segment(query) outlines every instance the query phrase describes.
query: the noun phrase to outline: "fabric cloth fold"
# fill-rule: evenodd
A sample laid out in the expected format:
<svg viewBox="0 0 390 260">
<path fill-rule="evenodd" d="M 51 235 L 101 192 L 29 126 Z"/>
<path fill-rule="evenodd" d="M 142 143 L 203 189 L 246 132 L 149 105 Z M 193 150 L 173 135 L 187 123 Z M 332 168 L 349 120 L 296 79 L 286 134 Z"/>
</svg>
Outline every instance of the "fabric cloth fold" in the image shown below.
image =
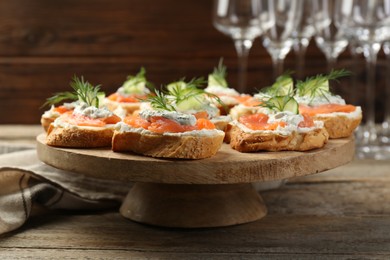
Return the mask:
<svg viewBox="0 0 390 260">
<path fill-rule="evenodd" d="M 52 167 L 41 162 L 36 155 L 36 150 L 28 147 L 22 147 L 24 148 L 0 149 L 0 234 L 2 234 L 16 229 L 23 225 L 33 213 L 34 206 L 41 206 L 51 209 L 63 209 L 76 210 L 118 208 L 131 187 L 131 183 L 125 183 L 117 181 L 97 179 L 88 177 L 78 173 L 69 172 Z"/>
</svg>

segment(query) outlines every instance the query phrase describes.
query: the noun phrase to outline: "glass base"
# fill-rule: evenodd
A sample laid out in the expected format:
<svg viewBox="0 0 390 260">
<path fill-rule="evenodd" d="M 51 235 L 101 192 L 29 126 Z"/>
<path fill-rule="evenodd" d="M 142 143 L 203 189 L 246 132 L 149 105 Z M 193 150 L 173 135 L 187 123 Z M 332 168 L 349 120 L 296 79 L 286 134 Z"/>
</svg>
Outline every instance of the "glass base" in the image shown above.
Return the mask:
<svg viewBox="0 0 390 260">
<path fill-rule="evenodd" d="M 357 146 L 356 149 L 356 157 L 359 159 L 364 159 L 385 160 L 390 160 L 390 145 L 366 145 L 364 146 Z"/>
</svg>

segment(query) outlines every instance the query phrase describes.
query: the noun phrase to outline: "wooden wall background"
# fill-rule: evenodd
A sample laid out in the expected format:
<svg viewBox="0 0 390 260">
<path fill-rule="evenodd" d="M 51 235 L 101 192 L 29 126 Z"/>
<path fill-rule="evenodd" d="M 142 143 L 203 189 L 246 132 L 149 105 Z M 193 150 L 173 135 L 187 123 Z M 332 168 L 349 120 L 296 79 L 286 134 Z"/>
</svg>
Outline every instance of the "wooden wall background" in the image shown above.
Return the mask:
<svg viewBox="0 0 390 260">
<path fill-rule="evenodd" d="M 73 75 L 82 75 L 93 84 L 102 84 L 102 89 L 107 93 L 114 92 L 125 79 L 128 74 L 135 74 L 142 65 L 147 69 L 148 78 L 158 86 L 184 77 L 206 76 L 218 62 L 219 58 L 223 56 L 228 69 L 228 81 L 232 87 L 236 81 L 236 54 L 231 40 L 213 28 L 211 21 L 212 0 L 165 0 L 159 1 L 147 0 L 3 0 L 0 3 L 0 124 L 37 124 L 44 109 L 39 108 L 48 96 L 55 92 L 69 90 L 69 81 Z M 249 55 L 248 84 L 255 90 L 273 83 L 271 60 L 258 38 Z M 346 51 L 339 58 L 338 67 L 349 68 L 355 63 L 358 71 L 357 76 L 360 89 L 351 90 L 351 80 L 344 80 L 338 91 L 345 94 L 347 99 L 351 100 L 351 93 L 357 93 L 354 103 L 362 103 L 362 89 L 364 78 L 364 61 L 360 59 L 354 62 Z M 325 58 L 312 41 L 306 55 L 306 76 L 326 72 Z M 385 62 L 382 54 L 379 60 L 378 81 L 378 90 L 382 98 L 378 98 L 378 111 L 382 111 L 384 84 Z M 285 69 L 294 69 L 294 54 L 290 53 L 285 63 Z"/>
</svg>

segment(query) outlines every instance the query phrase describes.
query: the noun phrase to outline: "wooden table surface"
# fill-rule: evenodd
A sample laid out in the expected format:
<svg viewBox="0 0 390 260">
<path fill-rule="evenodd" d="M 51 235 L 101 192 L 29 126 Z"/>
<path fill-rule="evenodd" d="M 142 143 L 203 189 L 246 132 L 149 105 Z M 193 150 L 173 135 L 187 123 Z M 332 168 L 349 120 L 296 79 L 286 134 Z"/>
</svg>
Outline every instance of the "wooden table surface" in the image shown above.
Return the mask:
<svg viewBox="0 0 390 260">
<path fill-rule="evenodd" d="M 0 236 L 0 259 L 128 259 L 132 258 L 173 259 L 361 259 L 390 259 L 390 161 L 356 160 L 349 164 L 323 173 L 310 176 L 291 179 L 281 188 L 260 193 L 268 206 L 269 214 L 258 222 L 222 228 L 198 229 L 171 229 L 154 227 L 136 223 L 124 218 L 116 211 L 93 212 L 69 211 L 49 211 L 31 218 L 23 227 L 13 232 Z M 0 126 L 0 146 L 34 145 L 34 136 L 41 131 L 39 127 L 33 126 Z"/>
</svg>

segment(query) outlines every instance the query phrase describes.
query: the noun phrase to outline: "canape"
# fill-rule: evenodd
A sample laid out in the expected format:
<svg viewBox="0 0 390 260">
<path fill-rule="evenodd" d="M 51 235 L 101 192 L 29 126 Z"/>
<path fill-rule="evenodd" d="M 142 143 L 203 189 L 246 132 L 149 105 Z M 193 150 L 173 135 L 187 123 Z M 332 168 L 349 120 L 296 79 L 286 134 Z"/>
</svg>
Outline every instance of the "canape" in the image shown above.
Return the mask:
<svg viewBox="0 0 390 260">
<path fill-rule="evenodd" d="M 196 118 L 193 114 L 178 112 L 168 96 L 156 90 L 156 95 L 149 99 L 152 109 L 141 110 L 138 114 L 126 117 L 123 122 L 117 124 L 113 135 L 112 148 L 113 152 L 130 152 L 153 157 L 188 159 L 202 159 L 215 155 L 220 148 L 224 137 L 224 132 L 216 129 L 215 125 L 209 120 L 203 117 Z"/>
<path fill-rule="evenodd" d="M 232 148 L 242 152 L 275 151 L 305 151 L 323 147 L 327 142 L 328 138 L 328 134 L 323 126 L 323 122 L 314 120 L 309 116 L 305 114 L 302 115 L 298 113 L 298 104 L 293 97 L 287 96 L 276 96 L 262 102 L 267 106 L 267 110 L 263 110 L 263 112 L 249 115 L 242 116 L 230 123 L 229 135 L 230 137 L 230 144 Z"/>
<path fill-rule="evenodd" d="M 309 78 L 304 81 L 297 82 L 297 87 L 295 97 L 299 104 L 299 108 L 300 112 L 311 116 L 316 120 L 324 121 L 324 125 L 329 134 L 330 138 L 341 138 L 350 136 L 361 122 L 362 118 L 362 111 L 360 106 L 356 106 L 346 103 L 344 99 L 338 95 L 333 95 L 329 89 L 329 80 L 334 80 L 350 74 L 343 70 L 336 70 L 327 75 L 319 75 Z"/>
<path fill-rule="evenodd" d="M 79 100 L 78 105 L 71 111 L 65 112 L 55 119 L 50 125 L 47 132 L 46 145 L 61 147 L 84 148 L 104 147 L 111 146 L 111 142 L 115 124 L 122 120 L 111 111 L 104 107 L 99 107 L 99 86 L 93 86 L 81 77 L 81 79 L 74 77 L 71 85 L 74 90 L 74 94 L 78 96 Z"/>
</svg>

